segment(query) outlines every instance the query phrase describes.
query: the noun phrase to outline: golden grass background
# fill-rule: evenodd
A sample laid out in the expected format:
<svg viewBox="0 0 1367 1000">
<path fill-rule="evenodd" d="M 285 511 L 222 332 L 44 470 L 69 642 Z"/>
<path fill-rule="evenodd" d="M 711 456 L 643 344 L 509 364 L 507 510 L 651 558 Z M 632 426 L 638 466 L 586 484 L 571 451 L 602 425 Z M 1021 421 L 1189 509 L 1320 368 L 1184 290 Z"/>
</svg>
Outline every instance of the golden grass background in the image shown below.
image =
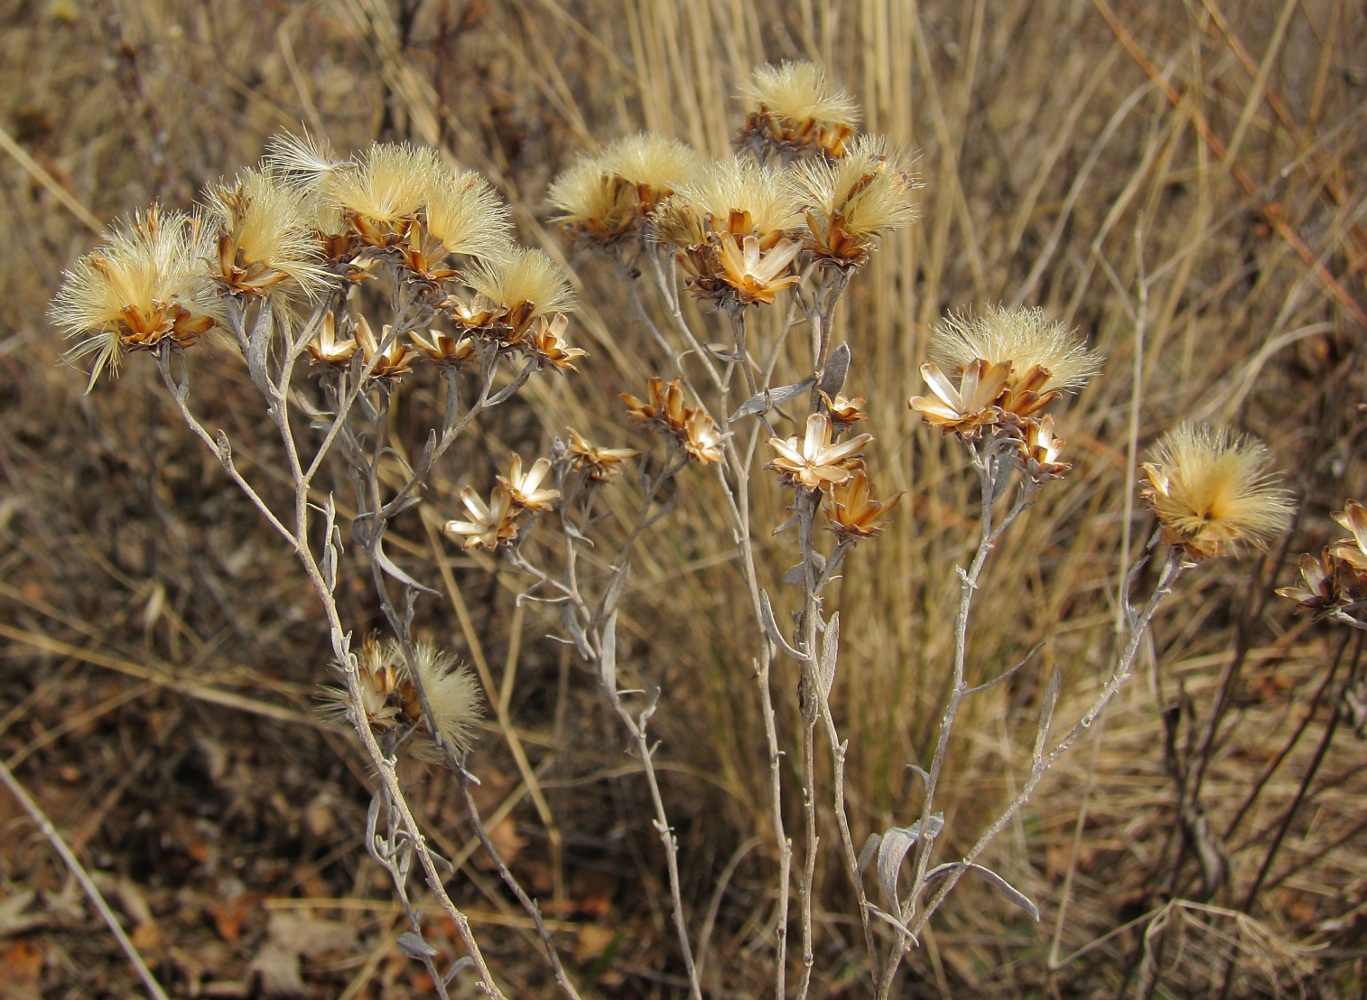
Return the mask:
<svg viewBox="0 0 1367 1000">
<path fill-rule="evenodd" d="M 835 599 L 844 623 L 837 714 L 850 741 L 852 823 L 857 839 L 920 812 L 910 761 L 926 764 L 948 672 L 953 610 L 976 510 L 962 457 L 907 412 L 929 329 L 943 312 L 991 302 L 1036 304 L 1087 335 L 1107 369 L 1060 417 L 1075 471 L 1048 489 L 993 559 L 977 606 L 970 664 L 984 676 L 1047 639 L 1043 662 L 1065 672 L 1064 721 L 1076 716 L 1113 651 L 1116 580 L 1151 528 L 1132 503 L 1135 450 L 1182 418 L 1228 424 L 1263 437 L 1303 501 L 1292 556 L 1329 538 L 1328 512 L 1363 494 L 1363 344 L 1367 19 L 1353 3 L 885 2 L 322 2 L 254 5 L 136 0 L 3 4 L 0 10 L 0 123 L 4 129 L 0 323 L 0 609 L 0 752 L 115 895 L 172 985 L 242 980 L 283 912 L 333 929 L 338 939 L 304 965 L 316 996 L 405 996 L 418 987 L 391 943 L 401 927 L 361 848 L 366 778 L 345 740 L 316 730 L 310 698 L 326 664 L 313 601 L 252 510 L 179 425 L 145 364 L 84 398 L 44 312 L 64 266 L 94 243 L 95 227 L 154 200 L 188 206 L 203 182 L 253 161 L 274 131 L 307 127 L 346 151 L 378 137 L 432 143 L 488 175 L 515 207 L 523 238 L 572 263 L 583 286 L 576 341 L 592 353 L 577 378 L 542 382 L 443 471 L 428 520 L 403 525 L 409 563 L 453 587 L 422 610 L 422 629 L 487 664 L 499 710 L 473 761 L 520 871 L 546 901 L 596 996 L 674 995 L 654 848 L 619 732 L 535 609 L 513 609 L 517 578 L 457 555 L 432 534 L 463 482 L 482 482 L 511 445 L 530 455 L 568 423 L 606 444 L 628 437 L 616 395 L 654 375 L 647 342 L 606 264 L 574 258 L 546 220 L 545 187 L 580 151 L 644 127 L 723 153 L 740 120 L 734 87 L 760 61 L 812 58 L 865 105 L 866 126 L 918 151 L 924 218 L 884 248 L 846 296 L 838 320 L 855 353 L 848 389 L 869 398 L 877 481 L 907 494 L 891 532 L 855 553 Z M 1137 676 L 1104 724 L 1047 780 L 990 860 L 1040 903 L 1045 919 L 1034 928 L 978 887 L 962 885 L 911 962 L 906 995 L 1125 995 L 1140 933 L 1124 924 L 1161 905 L 1174 790 L 1164 770 L 1158 703 L 1180 700 L 1198 732 L 1222 669 L 1238 655 L 1243 668 L 1204 798 L 1212 817 L 1228 817 L 1296 725 L 1335 654 L 1358 671 L 1359 645 L 1294 616 L 1270 588 L 1292 582 L 1294 559 L 1281 552 L 1188 573 L 1153 632 L 1161 691 Z M 665 693 L 657 725 L 697 928 L 723 875 L 706 981 L 716 995 L 762 995 L 768 893 L 763 741 L 745 666 L 753 640 L 710 483 L 696 475 L 633 569 L 626 663 Z M 1237 954 L 1249 995 L 1360 989 L 1364 903 L 1362 743 L 1343 726 L 1248 924 L 1192 907 L 1172 911 L 1190 946 L 1166 948 L 1161 983 L 1169 995 L 1200 995 Z M 33 926 L 5 929 L 6 961 L 43 956 L 28 996 L 131 989 L 112 942 L 58 906 L 66 876 L 6 799 L 0 886 L 8 899 L 33 888 Z M 954 743 L 946 852 L 965 847 L 1020 778 L 1043 675 L 1032 672 L 974 704 Z M 240 366 L 222 349 L 195 362 L 196 404 L 268 478 L 272 445 Z M 519 916 L 472 861 L 462 899 L 515 994 L 543 996 L 546 980 Z M 1332 711 L 1322 706 L 1233 843 L 1233 886 L 1212 904 L 1239 903 Z M 822 992 L 858 994 L 849 899 L 836 870 L 823 879 Z M 415 793 L 446 852 L 461 855 L 468 837 L 438 775 Z M 342 599 L 359 628 L 377 620 L 361 585 Z M 793 557 L 783 537 L 765 543 L 774 581 Z M 418 390 L 400 447 L 420 440 Z"/>
</svg>

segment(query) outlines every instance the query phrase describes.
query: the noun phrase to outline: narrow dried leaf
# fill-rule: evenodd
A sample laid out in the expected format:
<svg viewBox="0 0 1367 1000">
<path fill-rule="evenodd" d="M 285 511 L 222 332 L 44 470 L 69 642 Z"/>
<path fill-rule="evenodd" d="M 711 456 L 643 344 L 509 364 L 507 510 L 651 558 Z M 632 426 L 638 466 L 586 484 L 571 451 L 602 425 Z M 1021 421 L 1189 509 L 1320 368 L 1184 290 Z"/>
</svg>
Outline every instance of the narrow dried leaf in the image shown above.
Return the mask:
<svg viewBox="0 0 1367 1000">
<path fill-rule="evenodd" d="M 861 875 L 867 870 L 869 864 L 873 859 L 882 839 L 881 835 L 877 833 L 871 833 L 866 840 L 858 858 L 857 867 Z"/>
<path fill-rule="evenodd" d="M 782 405 L 809 392 L 815 383 L 814 376 L 808 376 L 800 382 L 766 389 L 751 397 L 726 419 L 728 423 L 733 423 L 745 417 L 767 413 L 775 407 Z"/>
<path fill-rule="evenodd" d="M 379 565 L 384 572 L 412 589 L 435 596 L 440 596 L 439 592 L 423 585 L 415 580 L 391 561 L 384 551 L 382 541 L 377 540 L 373 550 L 376 559 Z"/>
<path fill-rule="evenodd" d="M 837 611 L 832 617 L 826 628 L 823 640 L 820 660 L 818 667 L 817 679 L 822 700 L 829 698 L 836 672 L 840 634 L 840 615 Z"/>
<path fill-rule="evenodd" d="M 408 931 L 401 934 L 396 942 L 399 948 L 405 955 L 418 961 L 438 957 L 440 952 L 426 942 L 417 934 L 409 930 Z"/>
<path fill-rule="evenodd" d="M 851 351 L 847 343 L 841 343 L 828 356 L 821 378 L 819 389 L 829 397 L 834 397 L 843 387 L 848 371 L 851 359 Z"/>
<path fill-rule="evenodd" d="M 599 659 L 600 677 L 605 689 L 614 695 L 617 689 L 615 653 L 616 641 L 617 611 L 613 610 L 609 615 L 603 627 L 602 640 L 602 651 Z"/>
<path fill-rule="evenodd" d="M 770 600 L 766 592 L 761 589 L 760 596 L 761 610 L 764 627 L 771 641 L 788 655 L 793 658 L 800 661 L 805 659 L 804 655 L 792 646 L 783 636 L 779 630 L 775 619 Z"/>
<path fill-rule="evenodd" d="M 918 821 L 907 827 L 891 827 L 884 833 L 878 849 L 877 868 L 880 889 L 885 903 L 890 912 L 897 914 L 901 912 L 897 889 L 898 874 L 906 855 L 921 837 L 921 823 Z M 931 815 L 927 835 L 933 839 L 943 827 L 943 813 L 938 812 Z"/>
<path fill-rule="evenodd" d="M 962 862 L 953 862 L 938 866 L 927 873 L 925 881 L 927 887 L 959 870 L 972 871 L 980 876 L 995 890 L 1009 901 L 1032 916 L 1035 921 L 1039 923 L 1040 915 L 1037 907 L 1030 899 L 995 872 L 983 866 L 971 863 L 965 866 Z"/>
</svg>

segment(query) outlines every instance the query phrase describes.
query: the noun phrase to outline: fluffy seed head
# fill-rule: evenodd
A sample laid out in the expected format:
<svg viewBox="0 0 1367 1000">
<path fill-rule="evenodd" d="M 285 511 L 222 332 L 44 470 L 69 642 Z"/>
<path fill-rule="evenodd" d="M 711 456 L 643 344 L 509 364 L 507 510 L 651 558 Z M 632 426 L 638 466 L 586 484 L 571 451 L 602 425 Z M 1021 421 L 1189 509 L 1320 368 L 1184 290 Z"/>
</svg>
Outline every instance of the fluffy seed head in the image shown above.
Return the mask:
<svg viewBox="0 0 1367 1000">
<path fill-rule="evenodd" d="M 1141 465 L 1147 479 L 1140 491 L 1162 524 L 1165 542 L 1184 549 L 1188 556 L 1198 560 L 1236 552 L 1242 543 L 1262 549 L 1288 526 L 1293 507 L 1289 493 L 1280 488 L 1278 478 L 1267 471 L 1268 459 L 1267 449 L 1256 441 L 1199 425 L 1183 424 L 1165 434 L 1154 448 L 1151 461 Z"/>
<path fill-rule="evenodd" d="M 974 359 L 986 360 L 989 364 L 1010 363 L 1013 380 L 1023 377 L 1037 367 L 1045 370 L 1048 377 L 1041 384 L 1032 379 L 1032 390 L 1041 394 L 1058 391 L 1076 391 L 1101 370 L 1101 358 L 1088 350 L 1080 337 L 1036 308 L 989 307 L 980 315 L 950 315 L 935 328 L 931 344 L 932 358 L 943 366 L 964 370 Z"/>
<path fill-rule="evenodd" d="M 548 192 L 549 201 L 562 211 L 557 220 L 576 238 L 604 247 L 637 233 L 641 221 L 653 212 L 661 200 L 701 170 L 701 159 L 691 147 L 668 137 L 644 133 L 620 139 L 595 156 L 580 158 L 555 181 Z"/>
<path fill-rule="evenodd" d="M 800 207 L 794 190 L 781 171 L 758 164 L 749 158 L 731 157 L 715 162 L 695 181 L 682 185 L 666 205 L 675 204 L 677 209 L 686 209 L 709 233 L 728 231 L 739 238 L 749 235 L 757 236 L 766 249 L 801 222 Z M 661 236 L 678 245 L 690 245 L 670 237 L 661 217 Z"/>
<path fill-rule="evenodd" d="M 503 256 L 511 242 L 511 225 L 508 209 L 486 179 L 476 172 L 467 170 L 456 172 L 440 164 L 430 175 L 426 201 L 427 228 L 430 235 L 441 243 L 446 252 L 480 258 Z"/>
<path fill-rule="evenodd" d="M 573 291 L 565 271 L 557 262 L 540 250 L 529 248 L 515 248 L 499 258 L 479 262 L 466 273 L 465 280 L 469 286 L 495 303 L 507 309 L 515 329 L 523 329 L 534 317 L 572 308 L 574 303 Z"/>
<path fill-rule="evenodd" d="M 798 197 L 806 208 L 809 232 L 806 245 L 815 255 L 838 264 L 861 265 L 866 262 L 873 238 L 884 232 L 908 226 L 919 216 L 913 194 L 922 184 L 895 152 L 889 152 L 885 137 L 868 135 L 858 138 L 844 157 L 834 161 L 822 158 L 803 161 L 794 166 L 791 177 Z"/>
<path fill-rule="evenodd" d="M 445 755 L 432 736 L 424 715 L 413 672 L 420 680 L 443 746 L 449 746 L 458 757 L 468 752 L 483 713 L 480 684 L 467 668 L 457 665 L 455 657 L 426 643 L 414 644 L 412 672 L 400 644 L 395 639 L 383 643 L 369 636 L 357 651 L 357 675 L 365 724 L 378 734 L 408 732 L 400 747 L 417 759 L 429 763 L 443 763 Z M 324 687 L 321 692 L 323 718 L 336 727 L 355 726 L 355 709 L 345 688 Z"/>
<path fill-rule="evenodd" d="M 281 284 L 286 292 L 301 292 L 312 298 L 322 291 L 329 279 L 320 265 L 320 251 L 306 197 L 274 174 L 248 168 L 232 182 L 223 181 L 210 186 L 206 193 L 207 215 L 218 244 L 214 262 L 215 275 L 230 291 L 261 294 Z"/>
<path fill-rule="evenodd" d="M 790 155 L 811 146 L 828 156 L 839 157 L 845 152 L 845 141 L 852 134 L 860 119 L 859 105 L 848 95 L 830 87 L 822 70 L 811 62 L 786 62 L 776 65 L 768 64 L 755 68 L 749 82 L 740 89 L 740 96 L 747 104 L 747 118 L 740 137 L 742 143 L 754 142 L 761 148 L 773 148 Z"/>
<path fill-rule="evenodd" d="M 424 207 L 428 194 L 434 187 L 433 179 L 445 169 L 434 149 L 403 144 L 374 143 L 356 158 L 353 165 L 331 171 L 322 178 L 322 189 L 327 198 L 340 207 L 347 218 L 362 236 L 372 242 L 380 242 L 385 236 L 398 230 Z"/>
<path fill-rule="evenodd" d="M 221 317 L 221 306 L 215 294 L 207 263 L 212 251 L 202 219 L 179 212 L 164 213 L 155 205 L 107 234 L 103 245 L 78 260 L 68 271 L 50 310 L 51 319 L 72 338 L 83 338 L 63 356 L 69 363 L 94 354 L 90 387 L 107 366 L 116 370 L 123 350 L 153 350 L 169 339 L 182 348 L 191 346 Z"/>
</svg>

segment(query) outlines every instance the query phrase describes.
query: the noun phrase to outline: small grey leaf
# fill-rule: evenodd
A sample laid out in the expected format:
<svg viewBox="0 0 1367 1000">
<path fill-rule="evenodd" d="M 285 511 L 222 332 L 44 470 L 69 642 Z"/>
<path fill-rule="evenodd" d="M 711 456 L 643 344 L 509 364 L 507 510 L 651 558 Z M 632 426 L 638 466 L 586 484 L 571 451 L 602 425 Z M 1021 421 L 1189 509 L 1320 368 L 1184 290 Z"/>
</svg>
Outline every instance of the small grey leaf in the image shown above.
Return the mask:
<svg viewBox="0 0 1367 1000">
<path fill-rule="evenodd" d="M 830 353 L 823 371 L 819 388 L 830 397 L 834 397 L 842 388 L 846 379 L 851 359 L 851 351 L 847 343 L 841 343 Z"/>
<path fill-rule="evenodd" d="M 220 429 L 215 436 L 215 442 L 219 458 L 225 464 L 231 463 L 232 458 L 232 450 L 230 442 L 226 432 Z"/>
<path fill-rule="evenodd" d="M 1030 899 L 995 872 L 983 866 L 971 863 L 966 865 L 962 862 L 950 862 L 938 866 L 928 872 L 923 883 L 928 887 L 957 871 L 965 870 L 977 873 L 994 889 L 1006 899 L 1032 916 L 1035 921 L 1039 923 L 1040 915 L 1036 906 Z"/>
<path fill-rule="evenodd" d="M 374 556 L 384 572 L 412 589 L 436 596 L 440 596 L 438 592 L 418 582 L 392 562 L 383 550 L 382 543 L 377 539 L 373 547 Z"/>
<path fill-rule="evenodd" d="M 810 391 L 815 381 L 814 376 L 808 376 L 800 382 L 767 389 L 751 397 L 726 419 L 728 423 L 733 423 L 744 417 L 766 413 L 775 407 L 782 405 Z"/>
<path fill-rule="evenodd" d="M 871 833 L 867 839 L 860 853 L 857 863 L 858 870 L 862 875 L 867 869 L 869 864 L 873 859 L 882 839 L 881 835 L 877 833 Z"/>
<path fill-rule="evenodd" d="M 836 672 L 840 634 L 840 615 L 837 611 L 828 623 L 823 640 L 817 678 L 819 689 L 823 699 L 829 698 Z"/>
<path fill-rule="evenodd" d="M 615 695 L 617 690 L 615 653 L 616 641 L 617 611 L 613 610 L 609 615 L 603 627 L 602 640 L 602 648 L 599 660 L 600 678 L 605 689 L 611 694 Z"/>
<path fill-rule="evenodd" d="M 784 584 L 795 585 L 800 585 L 804 583 L 806 576 L 806 563 L 800 563 L 786 570 L 781 580 Z"/>
<path fill-rule="evenodd" d="M 894 913 L 901 913 L 897 890 L 898 875 L 906 855 L 921 837 L 921 822 L 917 821 L 907 827 L 893 827 L 884 832 L 877 856 L 877 867 L 880 889 L 888 909 Z M 933 839 L 943 827 L 943 813 L 938 812 L 931 815 L 927 835 Z"/>
<path fill-rule="evenodd" d="M 438 950 L 425 942 L 420 936 L 410 930 L 401 934 L 397 940 L 397 945 L 402 952 L 409 957 L 419 961 L 436 957 L 441 954 Z"/>
</svg>

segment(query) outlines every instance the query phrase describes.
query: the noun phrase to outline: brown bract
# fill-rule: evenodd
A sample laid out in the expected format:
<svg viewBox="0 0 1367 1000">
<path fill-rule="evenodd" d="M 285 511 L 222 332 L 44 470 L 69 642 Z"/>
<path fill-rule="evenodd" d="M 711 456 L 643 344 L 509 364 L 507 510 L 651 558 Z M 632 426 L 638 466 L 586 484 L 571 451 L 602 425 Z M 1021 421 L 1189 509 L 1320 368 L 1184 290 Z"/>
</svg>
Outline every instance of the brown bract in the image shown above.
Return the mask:
<svg viewBox="0 0 1367 1000">
<path fill-rule="evenodd" d="M 765 466 L 778 473 L 785 484 L 810 490 L 828 490 L 849 480 L 862 465 L 854 455 L 873 438 L 871 434 L 861 434 L 839 443 L 831 443 L 831 420 L 824 412 L 809 414 L 804 435 L 800 438 L 796 436 L 785 439 L 777 437 L 770 438 L 769 443 L 779 456 Z"/>
<path fill-rule="evenodd" d="M 879 502 L 872 497 L 869 481 L 864 470 L 858 469 L 845 483 L 832 487 L 827 495 L 824 511 L 837 535 L 851 540 L 872 537 L 890 523 L 890 513 L 897 504 L 903 494 L 899 493 L 887 501 Z"/>
</svg>

